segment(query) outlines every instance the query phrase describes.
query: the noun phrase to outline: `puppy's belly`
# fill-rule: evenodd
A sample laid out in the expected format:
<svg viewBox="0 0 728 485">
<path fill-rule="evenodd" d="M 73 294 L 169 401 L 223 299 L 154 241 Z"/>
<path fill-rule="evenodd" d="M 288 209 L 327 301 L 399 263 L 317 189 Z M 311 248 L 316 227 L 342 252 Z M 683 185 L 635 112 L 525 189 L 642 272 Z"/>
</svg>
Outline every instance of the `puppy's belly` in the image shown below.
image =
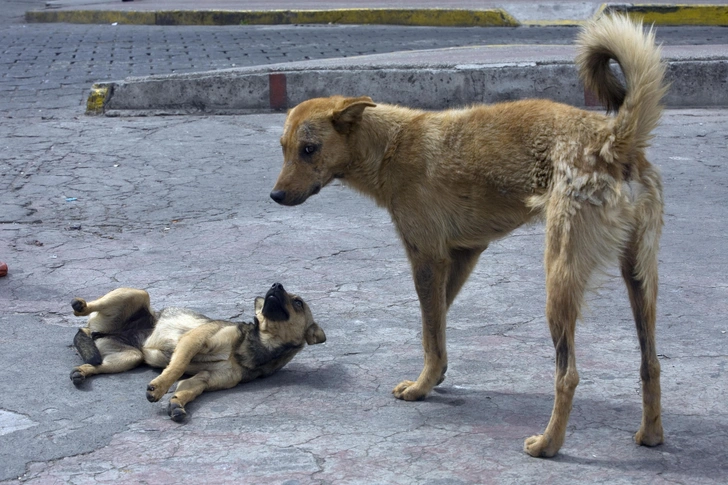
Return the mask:
<svg viewBox="0 0 728 485">
<path fill-rule="evenodd" d="M 143 350 L 143 354 L 145 363 L 150 366 L 160 368 L 165 368 L 169 363 L 171 356 L 171 352 L 167 353 L 155 348 L 148 348 L 144 347 Z"/>
<path fill-rule="evenodd" d="M 143 349 L 145 361 L 148 365 L 155 367 L 166 367 L 169 363 L 171 357 L 183 334 L 210 321 L 205 317 L 189 310 L 178 308 L 169 308 L 162 311 L 159 319 L 153 331 L 144 344 Z"/>
</svg>

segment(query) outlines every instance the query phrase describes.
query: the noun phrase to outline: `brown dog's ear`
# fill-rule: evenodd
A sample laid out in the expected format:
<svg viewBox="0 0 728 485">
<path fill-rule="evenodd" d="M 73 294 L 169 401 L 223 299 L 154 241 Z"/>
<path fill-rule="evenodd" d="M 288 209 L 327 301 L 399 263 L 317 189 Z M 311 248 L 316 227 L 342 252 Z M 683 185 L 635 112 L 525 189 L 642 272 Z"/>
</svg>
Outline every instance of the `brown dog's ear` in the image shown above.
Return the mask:
<svg viewBox="0 0 728 485">
<path fill-rule="evenodd" d="M 318 344 L 326 342 L 326 336 L 323 330 L 314 322 L 306 331 L 305 336 L 306 342 L 310 345 Z"/>
<path fill-rule="evenodd" d="M 368 107 L 375 107 L 376 105 L 369 96 L 365 96 L 354 98 L 346 98 L 343 102 L 341 107 L 334 110 L 332 116 L 332 121 L 335 128 L 340 134 L 346 134 L 350 133 L 353 126 L 361 120 L 364 109 Z"/>
</svg>

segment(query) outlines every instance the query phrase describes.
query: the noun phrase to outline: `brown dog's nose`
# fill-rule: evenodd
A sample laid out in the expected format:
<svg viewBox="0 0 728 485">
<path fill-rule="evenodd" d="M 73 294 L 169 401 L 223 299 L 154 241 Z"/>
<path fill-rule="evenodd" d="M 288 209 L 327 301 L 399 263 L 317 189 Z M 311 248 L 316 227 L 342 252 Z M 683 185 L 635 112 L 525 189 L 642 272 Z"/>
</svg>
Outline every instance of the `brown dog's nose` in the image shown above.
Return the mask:
<svg viewBox="0 0 728 485">
<path fill-rule="evenodd" d="M 275 190 L 270 193 L 270 197 L 276 202 L 280 204 L 281 203 L 282 203 L 286 196 L 286 192 L 282 190 Z"/>
</svg>

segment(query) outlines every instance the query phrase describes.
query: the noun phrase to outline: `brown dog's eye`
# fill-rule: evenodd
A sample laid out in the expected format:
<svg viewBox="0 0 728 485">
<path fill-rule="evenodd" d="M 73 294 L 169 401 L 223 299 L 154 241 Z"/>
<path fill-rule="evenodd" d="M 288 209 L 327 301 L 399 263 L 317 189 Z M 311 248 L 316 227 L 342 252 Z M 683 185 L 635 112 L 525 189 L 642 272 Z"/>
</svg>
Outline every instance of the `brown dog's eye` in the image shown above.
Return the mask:
<svg viewBox="0 0 728 485">
<path fill-rule="evenodd" d="M 303 301 L 297 298 L 293 300 L 294 306 L 299 310 L 303 308 Z"/>
<path fill-rule="evenodd" d="M 302 150 L 303 154 L 309 156 L 315 153 L 317 149 L 318 148 L 314 145 L 308 144 L 310 145 L 305 145 Z"/>
</svg>

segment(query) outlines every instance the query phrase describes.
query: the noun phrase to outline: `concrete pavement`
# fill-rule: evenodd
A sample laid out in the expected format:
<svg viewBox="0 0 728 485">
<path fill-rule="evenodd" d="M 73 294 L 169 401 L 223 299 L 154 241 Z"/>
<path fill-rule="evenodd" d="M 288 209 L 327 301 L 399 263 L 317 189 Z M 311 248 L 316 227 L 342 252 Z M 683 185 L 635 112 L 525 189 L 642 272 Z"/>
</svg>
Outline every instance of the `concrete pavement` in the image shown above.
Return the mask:
<svg viewBox="0 0 728 485">
<path fill-rule="evenodd" d="M 278 142 L 284 115 L 91 118 L 66 109 L 49 118 L 5 117 L 0 127 L 6 190 L 0 192 L 0 251 L 11 270 L 1 281 L 0 352 L 4 386 L 0 399 L 0 479 L 37 484 L 70 483 L 178 483 L 181 476 L 199 483 L 435 484 L 440 483 L 655 483 L 723 484 L 726 475 L 728 427 L 726 399 L 728 258 L 725 249 L 728 171 L 725 161 L 728 114 L 725 110 L 669 110 L 648 155 L 662 168 L 666 191 L 666 223 L 660 255 L 661 278 L 657 342 L 662 366 L 665 445 L 652 449 L 634 446 L 632 436 L 640 421 L 639 350 L 626 294 L 615 269 L 591 298 L 577 333 L 577 361 L 581 377 L 564 447 L 554 460 L 536 460 L 522 453 L 522 439 L 544 428 L 552 406 L 553 350 L 544 318 L 543 229 L 536 224 L 490 247 L 449 314 L 448 336 L 449 368 L 447 380 L 424 402 L 404 403 L 389 394 L 400 379 L 416 377 L 422 363 L 418 307 L 408 264 L 386 213 L 350 190 L 335 184 L 296 209 L 279 207 L 267 197 L 281 163 Z M 144 397 L 145 386 L 157 373 L 150 369 L 91 379 L 83 389 L 75 389 L 67 375 L 80 360 L 70 345 L 80 319 L 71 316 L 69 302 L 75 296 L 94 297 L 121 285 L 148 288 L 155 306 L 185 305 L 214 316 L 244 320 L 252 317 L 252 300 L 276 280 L 307 298 L 329 341 L 306 349 L 275 377 L 199 397 L 190 407 L 191 420 L 179 426 L 165 416 L 166 401 L 151 405 Z"/>
<path fill-rule="evenodd" d="M 190 69 L 202 62 L 218 65 L 202 51 L 213 34 L 195 29 L 196 48 L 185 65 L 181 56 L 106 68 L 107 39 L 99 28 L 55 25 L 51 39 L 68 38 L 43 56 L 2 54 L 14 81 L 2 77 L 0 104 L 0 260 L 9 262 L 9 274 L 0 280 L 0 360 L 4 373 L 0 405 L 0 479 L 5 483 L 179 483 L 182 479 L 203 483 L 359 484 L 588 483 L 723 484 L 728 470 L 728 406 L 725 399 L 728 358 L 726 233 L 728 110 L 668 110 L 648 155 L 662 169 L 666 195 L 666 225 L 661 247 L 658 346 L 662 367 L 665 444 L 654 449 L 636 447 L 630 438 L 640 422 L 639 352 L 626 294 L 614 271 L 591 297 L 577 336 L 577 363 L 581 375 L 565 445 L 554 460 L 535 460 L 521 452 L 523 439 L 545 427 L 552 406 L 553 352 L 543 314 L 542 227 L 528 227 L 489 248 L 449 314 L 448 341 L 450 367 L 446 381 L 424 402 L 406 403 L 395 400 L 389 392 L 401 379 L 415 377 L 422 364 L 418 308 L 407 261 L 386 213 L 350 190 L 335 184 L 300 207 L 282 208 L 267 197 L 280 165 L 281 114 L 116 118 L 83 116 L 81 103 L 97 72 L 144 74 L 148 68 Z M 200 397 L 189 409 L 192 419 L 180 426 L 166 418 L 165 403 L 148 404 L 143 389 L 157 373 L 149 368 L 90 380 L 82 390 L 73 388 L 67 374 L 80 360 L 70 345 L 80 319 L 71 316 L 69 302 L 73 296 L 94 297 L 120 285 L 148 288 L 155 306 L 183 305 L 222 318 L 250 320 L 253 298 L 276 280 L 307 298 L 329 341 L 306 349 L 275 377 Z M 130 26 L 141 57 L 158 52 L 163 27 Z M 65 51 L 93 37 L 99 49 Z M 0 31 L 7 40 L 29 26 L 13 25 Z M 440 50 L 439 64 L 450 62 L 457 53 Z M 553 53 L 538 51 L 538 56 L 569 56 L 565 46 Z M 53 67 L 69 51 L 77 59 Z M 65 81 L 69 86 L 57 89 L 37 88 Z M 285 33 L 274 29 L 269 43 Z M 391 82 L 375 94 L 387 95 Z"/>
</svg>

